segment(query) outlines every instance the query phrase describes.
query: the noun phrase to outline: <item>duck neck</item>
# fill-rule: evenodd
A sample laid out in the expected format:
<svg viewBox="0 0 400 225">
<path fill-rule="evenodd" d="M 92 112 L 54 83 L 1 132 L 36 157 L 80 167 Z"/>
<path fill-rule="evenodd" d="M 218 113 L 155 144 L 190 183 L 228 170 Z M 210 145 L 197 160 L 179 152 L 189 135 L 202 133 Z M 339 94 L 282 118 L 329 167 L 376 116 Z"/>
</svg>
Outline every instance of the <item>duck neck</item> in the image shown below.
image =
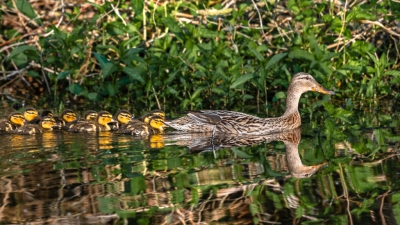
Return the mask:
<svg viewBox="0 0 400 225">
<path fill-rule="evenodd" d="M 293 86 L 289 86 L 288 93 L 287 91 L 286 105 L 286 109 L 284 115 L 283 115 L 284 117 L 292 115 L 298 113 L 298 108 L 299 100 L 300 98 L 302 93 L 296 92 L 296 90 L 294 90 Z"/>
</svg>

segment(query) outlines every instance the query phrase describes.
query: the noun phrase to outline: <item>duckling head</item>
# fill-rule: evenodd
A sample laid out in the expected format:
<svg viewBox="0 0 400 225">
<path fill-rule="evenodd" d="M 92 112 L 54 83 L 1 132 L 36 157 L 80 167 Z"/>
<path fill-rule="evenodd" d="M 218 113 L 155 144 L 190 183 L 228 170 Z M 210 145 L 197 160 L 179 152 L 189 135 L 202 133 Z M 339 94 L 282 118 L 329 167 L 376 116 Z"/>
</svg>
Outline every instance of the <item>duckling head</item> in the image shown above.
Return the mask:
<svg viewBox="0 0 400 225">
<path fill-rule="evenodd" d="M 149 121 L 149 125 L 153 128 L 157 130 L 161 133 L 163 133 L 164 125 L 164 121 L 163 117 L 155 115 L 156 116 L 152 116 Z"/>
<path fill-rule="evenodd" d="M 63 120 L 67 123 L 69 123 L 74 121 L 78 118 L 77 117 L 76 113 L 73 110 L 68 109 L 64 110 L 61 114 L 62 121 Z"/>
<path fill-rule="evenodd" d="M 335 93 L 334 92 L 327 89 L 318 83 L 310 74 L 301 72 L 294 75 L 290 83 L 288 92 L 294 91 L 295 92 L 300 94 L 300 95 L 305 92 L 311 91 L 315 92 L 319 92 L 325 94 L 334 95 Z"/>
<path fill-rule="evenodd" d="M 44 110 L 43 112 L 42 110 L 41 116 L 42 118 L 47 116 L 52 117 L 53 117 L 53 115 L 52 111 L 48 110 Z"/>
<path fill-rule="evenodd" d="M 35 119 L 38 115 L 38 111 L 32 107 L 27 107 L 29 108 L 26 108 L 23 115 L 24 115 L 26 121 L 27 120 L 29 122 Z"/>
<path fill-rule="evenodd" d="M 57 127 L 55 119 L 52 117 L 47 116 L 43 118 L 40 123 L 41 127 L 45 130 L 49 131 L 53 130 L 54 127 Z"/>
<path fill-rule="evenodd" d="M 17 126 L 23 126 L 25 122 L 25 120 L 24 115 L 18 112 L 14 112 L 9 115 L 8 120 L 13 124 Z"/>
<path fill-rule="evenodd" d="M 98 113 L 97 122 L 101 125 L 105 126 L 109 128 L 107 124 L 111 122 L 115 122 L 115 121 L 110 113 L 106 111 L 102 111 Z"/>
<path fill-rule="evenodd" d="M 133 116 L 128 110 L 120 110 L 117 114 L 117 116 L 116 116 L 119 123 L 123 124 L 127 124 L 128 123 L 132 120 Z"/>
<path fill-rule="evenodd" d="M 84 117 L 86 121 L 96 121 L 98 114 L 96 111 L 93 110 L 89 110 L 85 112 Z"/>
<path fill-rule="evenodd" d="M 148 124 L 150 123 L 150 119 L 154 116 L 158 116 L 165 120 L 165 112 L 161 110 L 154 110 L 152 111 L 146 115 L 144 116 L 143 121 Z"/>
</svg>

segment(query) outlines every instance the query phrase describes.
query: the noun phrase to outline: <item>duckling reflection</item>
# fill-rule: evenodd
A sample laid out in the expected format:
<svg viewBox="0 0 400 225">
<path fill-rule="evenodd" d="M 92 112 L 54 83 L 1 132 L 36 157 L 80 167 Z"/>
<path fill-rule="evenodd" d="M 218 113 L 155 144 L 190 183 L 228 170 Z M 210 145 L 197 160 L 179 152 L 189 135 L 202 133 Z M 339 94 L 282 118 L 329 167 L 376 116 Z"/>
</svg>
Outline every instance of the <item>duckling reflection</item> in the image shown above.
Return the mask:
<svg viewBox="0 0 400 225">
<path fill-rule="evenodd" d="M 157 148 L 155 149 L 163 148 L 165 145 L 163 135 L 157 134 L 153 135 L 152 134 L 149 138 L 149 143 L 148 143 L 150 148 Z"/>
<path fill-rule="evenodd" d="M 301 129 L 297 128 L 292 130 L 265 135 L 255 136 L 248 135 L 236 136 L 229 135 L 225 136 L 217 135 L 212 138 L 209 134 L 203 133 L 185 133 L 165 135 L 164 140 L 167 144 L 165 145 L 177 145 L 186 146 L 193 152 L 197 152 L 207 150 L 216 150 L 222 148 L 227 148 L 245 146 L 250 146 L 260 144 L 264 142 L 279 141 L 283 141 L 285 145 L 287 165 L 290 173 L 294 178 L 304 178 L 309 177 L 316 173 L 321 167 L 328 163 L 323 163 L 311 166 L 304 165 L 301 160 L 298 149 L 301 138 Z"/>
</svg>

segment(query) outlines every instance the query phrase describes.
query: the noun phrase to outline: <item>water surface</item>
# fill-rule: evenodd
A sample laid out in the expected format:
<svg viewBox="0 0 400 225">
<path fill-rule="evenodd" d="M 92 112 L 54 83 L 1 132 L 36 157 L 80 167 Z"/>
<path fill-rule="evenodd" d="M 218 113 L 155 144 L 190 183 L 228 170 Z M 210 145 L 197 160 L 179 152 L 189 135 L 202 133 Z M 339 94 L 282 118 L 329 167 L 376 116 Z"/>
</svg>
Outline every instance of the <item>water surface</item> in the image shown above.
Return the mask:
<svg viewBox="0 0 400 225">
<path fill-rule="evenodd" d="M 80 134 L 57 132 L 31 136 L 4 134 L 0 135 L 0 221 L 5 224 L 34 222 L 39 223 L 108 224 L 112 223 L 147 224 L 291 224 L 295 223 L 316 224 L 395 224 L 400 222 L 399 123 L 394 114 L 389 121 L 384 115 L 364 114 L 363 119 L 365 124 L 374 125 L 367 129 L 360 125 L 356 127 L 346 126 L 338 118 L 324 119 L 321 126 L 313 126 L 313 120 L 306 122 L 301 130 L 264 136 L 242 137 L 218 136 L 213 138 L 206 134 L 177 134 L 159 135 L 143 138 L 111 133 L 91 134 Z"/>
</svg>

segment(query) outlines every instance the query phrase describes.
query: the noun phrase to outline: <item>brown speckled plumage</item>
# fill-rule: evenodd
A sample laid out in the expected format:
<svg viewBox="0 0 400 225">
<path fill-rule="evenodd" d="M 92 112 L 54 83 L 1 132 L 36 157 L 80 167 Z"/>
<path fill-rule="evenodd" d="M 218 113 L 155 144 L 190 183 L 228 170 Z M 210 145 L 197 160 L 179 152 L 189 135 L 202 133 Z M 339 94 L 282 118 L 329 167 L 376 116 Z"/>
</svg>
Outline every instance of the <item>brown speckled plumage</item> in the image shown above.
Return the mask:
<svg viewBox="0 0 400 225">
<path fill-rule="evenodd" d="M 257 135 L 265 134 L 293 129 L 299 127 L 301 124 L 301 118 L 298 109 L 298 104 L 302 93 L 309 91 L 315 91 L 326 94 L 334 94 L 334 92 L 328 90 L 318 84 L 312 76 L 306 73 L 297 73 L 292 79 L 288 89 L 286 103 L 286 111 L 281 117 L 269 118 L 261 118 L 239 112 L 220 110 L 203 110 L 196 112 L 190 112 L 187 116 L 171 121 L 166 121 L 165 124 L 177 130 L 188 132 L 208 132 L 236 134 L 242 135 L 246 134 Z"/>
</svg>

